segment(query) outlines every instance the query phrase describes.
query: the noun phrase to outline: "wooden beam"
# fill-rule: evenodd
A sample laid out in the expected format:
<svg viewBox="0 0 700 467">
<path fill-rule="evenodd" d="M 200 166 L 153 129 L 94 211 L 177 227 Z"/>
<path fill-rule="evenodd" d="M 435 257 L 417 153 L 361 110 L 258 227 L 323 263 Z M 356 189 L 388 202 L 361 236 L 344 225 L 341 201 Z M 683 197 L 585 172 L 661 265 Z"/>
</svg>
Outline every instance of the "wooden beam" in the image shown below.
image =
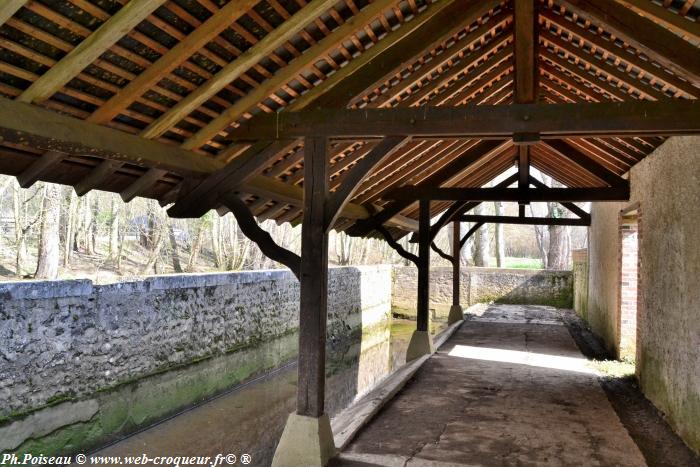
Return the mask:
<svg viewBox="0 0 700 467">
<path fill-rule="evenodd" d="M 117 169 L 123 165 L 123 163 L 119 161 L 107 160 L 102 160 L 99 165 L 73 187 L 78 196 L 82 196 L 86 194 L 91 190 L 98 186 L 112 174 Z"/>
<path fill-rule="evenodd" d="M 387 243 L 402 257 L 412 262 L 417 266 L 419 261 L 418 256 L 415 255 L 405 250 L 391 235 L 385 227 L 379 225 L 375 230 L 381 234 L 384 238 Z"/>
<path fill-rule="evenodd" d="M 4 0 L 1 6 L 0 4 L 0 26 L 13 16 L 20 8 L 26 4 L 28 0 Z"/>
<path fill-rule="evenodd" d="M 454 220 L 455 216 L 467 211 L 477 206 L 480 202 L 458 202 L 449 207 L 443 214 L 431 227 L 431 240 L 436 237 L 440 229 L 450 222 Z M 495 188 L 505 188 L 518 181 L 518 174 L 514 174 L 495 185 Z"/>
<path fill-rule="evenodd" d="M 87 122 L 51 111 L 38 106 L 15 101 L 0 97 L 0 137 L 8 141 L 47 151 L 54 151 L 76 156 L 92 156 L 149 167 L 154 167 L 171 171 L 184 176 L 208 174 L 220 168 L 221 163 L 190 151 L 155 141 L 151 141 L 120 131 Z"/>
<path fill-rule="evenodd" d="M 290 148 L 294 141 L 290 140 L 272 141 L 265 141 L 256 143 L 224 167 L 210 175 L 188 193 L 181 194 L 177 202 L 167 211 L 170 216 L 176 218 L 183 218 L 200 217 L 216 205 L 218 197 L 223 193 L 237 190 L 240 186 L 259 174 L 271 157 Z"/>
<path fill-rule="evenodd" d="M 515 103 L 532 103 L 537 101 L 538 81 L 539 72 L 537 64 L 538 50 L 538 15 L 537 0 L 514 0 L 514 37 L 515 71 L 514 85 L 515 89 Z"/>
<path fill-rule="evenodd" d="M 526 192 L 529 187 L 530 169 L 530 145 L 518 145 L 518 189 L 523 192 Z M 524 200 L 521 204 L 525 204 Z"/>
<path fill-rule="evenodd" d="M 700 24 L 697 22 L 685 17 L 681 14 L 676 13 L 665 7 L 649 1 L 641 0 L 615 0 L 619 3 L 633 10 L 637 13 L 648 18 L 654 22 L 659 23 L 678 34 L 691 40 L 696 42 L 700 41 Z"/>
<path fill-rule="evenodd" d="M 477 106 L 374 109 L 325 109 L 262 115 L 253 124 L 245 124 L 231 134 L 233 139 L 248 140 L 297 138 L 306 135 L 321 135 L 358 138 L 377 137 L 388 135 L 410 135 L 418 137 L 462 137 L 486 139 L 510 138 L 519 133 L 539 133 L 542 138 L 630 136 L 665 136 L 700 133 L 700 104 L 693 100 L 672 99 L 658 102 L 637 101 L 573 104 L 524 104 Z"/>
<path fill-rule="evenodd" d="M 434 242 L 434 241 L 430 243 L 430 248 L 437 253 L 437 254 L 451 263 L 453 262 L 453 256 L 450 255 L 445 252 Z"/>
<path fill-rule="evenodd" d="M 88 120 L 98 123 L 106 123 L 110 121 L 125 109 L 147 90 L 154 86 L 164 77 L 187 60 L 256 4 L 256 0 L 232 0 L 197 27 L 184 39 L 177 44 L 155 62 L 148 67 L 91 114 Z"/>
<path fill-rule="evenodd" d="M 326 227 L 330 229 L 340 214 L 343 208 L 350 200 L 362 183 L 376 168 L 402 148 L 405 144 L 412 139 L 409 137 L 386 137 L 350 170 L 349 174 L 338 188 L 332 195 L 326 206 Z"/>
<path fill-rule="evenodd" d="M 293 16 L 288 19 L 257 43 L 244 52 L 214 75 L 211 79 L 197 88 L 165 113 L 151 123 L 141 134 L 145 138 L 155 138 L 163 134 L 238 77 L 289 40 L 304 27 L 336 4 L 337 0 L 313 0 Z"/>
<path fill-rule="evenodd" d="M 629 181 L 622 178 L 610 171 L 564 141 L 560 140 L 548 140 L 545 144 L 555 150 L 556 152 L 569 159 L 604 182 L 611 186 L 629 186 Z"/>
<path fill-rule="evenodd" d="M 593 20 L 606 31 L 615 35 L 652 59 L 680 76 L 684 77 L 695 85 L 700 87 L 700 54 L 698 48 L 667 29 L 640 15 L 636 12 L 617 2 L 608 0 L 562 0 L 562 4 L 571 11 L 579 15 Z"/>
<path fill-rule="evenodd" d="M 325 376 L 325 359 L 328 283 L 328 235 L 325 228 L 325 205 L 328 200 L 328 140 L 324 138 L 306 138 L 304 148 L 304 167 L 305 173 L 304 196 L 304 207 L 302 229 L 300 295 L 299 342 L 297 404 L 297 414 L 317 418 L 324 414 Z"/>
<path fill-rule="evenodd" d="M 623 54 L 620 47 L 613 40 L 605 38 L 604 34 L 594 34 L 591 30 L 581 26 L 572 20 L 549 9 L 542 9 L 540 14 L 545 20 L 552 23 L 570 34 L 568 39 L 578 44 L 581 39 L 595 48 L 613 55 L 665 83 L 682 91 L 691 97 L 697 97 L 700 93 L 700 89 L 674 74 L 668 72 L 646 59 L 641 57 L 628 48 Z M 643 3 L 655 6 L 653 3 L 642 0 Z M 684 22 L 691 22 L 683 19 Z"/>
<path fill-rule="evenodd" d="M 591 219 L 591 215 L 573 203 L 571 202 L 561 202 L 560 204 L 568 210 L 580 218 L 586 220 L 590 223 Z M 544 189 L 550 188 L 548 186 L 536 178 L 531 176 L 530 179 L 530 183 L 537 188 Z"/>
<path fill-rule="evenodd" d="M 49 98 L 83 70 L 160 6 L 166 0 L 131 0 L 80 43 L 63 58 L 26 89 L 17 99 L 22 102 L 40 102 Z"/>
<path fill-rule="evenodd" d="M 448 188 L 417 186 L 403 186 L 392 191 L 388 197 L 392 199 L 413 201 L 422 200 L 441 200 L 458 201 L 462 200 L 477 201 L 503 201 L 518 202 L 522 200 L 529 202 L 594 201 L 620 201 L 629 200 L 630 192 L 629 187 L 624 186 L 614 187 L 529 189 L 524 194 L 521 190 L 508 188 Z"/>
<path fill-rule="evenodd" d="M 241 191 L 291 205 L 294 206 L 303 207 L 303 189 L 297 186 L 290 185 L 266 176 L 257 176 L 241 187 Z M 340 217 L 351 219 L 366 219 L 370 217 L 370 213 L 367 208 L 361 205 L 352 203 L 347 203 L 342 209 Z M 387 222 L 387 224 L 406 230 L 412 231 L 417 230 L 417 222 L 400 215 L 392 215 Z"/>
<path fill-rule="evenodd" d="M 19 185 L 22 188 L 29 188 L 44 174 L 57 165 L 67 157 L 67 154 L 53 151 L 47 151 L 38 158 L 28 167 L 16 177 Z"/>
<path fill-rule="evenodd" d="M 269 258 L 286 266 L 294 273 L 297 278 L 301 280 L 300 276 L 301 260 L 300 256 L 278 245 L 267 231 L 263 230 L 256 221 L 251 212 L 244 202 L 235 194 L 229 193 L 222 196 L 222 202 L 229 211 L 233 213 L 242 232 L 259 247 L 263 254 Z"/>
<path fill-rule="evenodd" d="M 300 110 L 312 104 L 319 106 L 345 106 L 355 95 L 383 78 L 399 64 L 452 34 L 452 29 L 459 27 L 463 24 L 465 14 L 473 20 L 499 4 L 498 0 L 473 3 L 466 0 L 445 0 L 431 5 L 418 16 L 402 26 L 318 85 L 292 103 L 286 110 Z M 322 55 L 321 48 L 312 48 L 272 78 L 238 101 L 194 136 L 183 143 L 184 148 L 195 148 L 201 146 L 211 139 L 218 132 L 233 122 L 245 112 L 283 85 L 316 59 L 312 53 Z M 346 23 L 358 26 L 364 21 L 376 16 L 384 7 L 384 1 L 373 3 L 365 9 L 368 15 L 357 15 L 357 21 L 350 20 Z M 347 35 L 352 28 L 346 29 L 337 29 L 339 35 L 330 34 L 335 41 L 333 45 L 343 36 Z M 330 42 L 324 39 L 318 43 L 323 44 L 322 48 L 330 46 Z M 154 179 L 156 174 L 150 174 Z"/>
<path fill-rule="evenodd" d="M 461 248 L 465 245 L 468 240 L 480 227 L 484 225 L 484 222 L 477 222 L 477 223 L 473 225 L 470 229 L 460 240 L 460 248 Z"/>
<path fill-rule="evenodd" d="M 419 251 L 417 267 L 418 271 L 417 292 L 417 331 L 427 332 L 429 329 L 429 315 L 430 263 L 430 200 L 421 200 L 419 210 Z"/>
<path fill-rule="evenodd" d="M 503 144 L 491 141 L 484 141 L 470 148 L 444 167 L 431 175 L 425 179 L 422 186 L 428 186 L 439 185 L 453 178 L 486 155 L 501 148 Z M 373 230 L 386 222 L 393 216 L 400 213 L 404 209 L 413 203 L 410 201 L 399 200 L 386 205 L 382 211 L 374 215 L 370 218 L 359 221 L 354 225 L 345 231 L 351 236 L 365 236 Z"/>
<path fill-rule="evenodd" d="M 555 218 L 539 217 L 502 216 L 468 215 L 463 215 L 459 217 L 460 221 L 465 222 L 493 223 L 527 225 L 542 225 L 565 226 L 590 226 L 590 219 Z"/>
<path fill-rule="evenodd" d="M 281 69 L 272 77 L 264 82 L 236 101 L 184 143 L 185 148 L 195 148 L 200 147 L 212 139 L 219 132 L 242 117 L 245 113 L 286 84 L 306 68 L 312 65 L 322 56 L 338 46 L 344 39 L 361 29 L 388 8 L 395 4 L 397 0 L 381 0 L 371 3 L 358 13 L 350 18 L 330 34 L 305 51 L 301 56 L 294 59 L 285 67 Z M 390 36 L 387 40 L 391 41 L 394 36 Z"/>
</svg>

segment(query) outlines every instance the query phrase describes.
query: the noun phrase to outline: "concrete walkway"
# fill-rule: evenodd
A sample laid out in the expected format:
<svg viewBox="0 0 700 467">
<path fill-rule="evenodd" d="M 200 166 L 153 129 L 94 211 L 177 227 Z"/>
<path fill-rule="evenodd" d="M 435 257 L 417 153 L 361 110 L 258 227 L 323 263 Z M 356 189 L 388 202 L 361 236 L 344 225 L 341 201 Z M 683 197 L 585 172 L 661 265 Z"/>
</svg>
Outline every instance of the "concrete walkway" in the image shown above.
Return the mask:
<svg viewBox="0 0 700 467">
<path fill-rule="evenodd" d="M 333 462 L 333 466 L 451 466 L 468 465 L 491 466 L 531 465 L 572 466 L 646 466 L 643 456 L 621 423 L 597 381 L 596 375 L 580 352 L 554 309 L 530 306 L 490 306 L 480 317 L 466 322 L 440 350 L 424 365 L 407 385 Z"/>
</svg>

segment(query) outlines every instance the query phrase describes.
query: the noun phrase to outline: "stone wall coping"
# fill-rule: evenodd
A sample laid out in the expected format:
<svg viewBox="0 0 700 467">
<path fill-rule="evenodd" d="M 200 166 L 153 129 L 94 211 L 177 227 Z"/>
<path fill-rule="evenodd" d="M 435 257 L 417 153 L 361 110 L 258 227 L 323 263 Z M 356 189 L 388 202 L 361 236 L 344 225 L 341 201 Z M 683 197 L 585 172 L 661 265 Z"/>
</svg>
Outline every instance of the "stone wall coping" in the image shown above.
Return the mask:
<svg viewBox="0 0 700 467">
<path fill-rule="evenodd" d="M 95 293 L 144 293 L 149 291 L 209 287 L 270 281 L 280 282 L 298 280 L 289 269 L 270 269 L 261 270 L 209 273 L 189 273 L 148 276 L 140 279 L 95 285 L 91 279 L 63 280 L 28 280 L 22 281 L 0 282 L 0 296 L 9 299 L 27 299 L 32 300 L 84 296 Z M 364 265 L 360 266 L 331 266 L 329 273 L 333 275 L 355 270 L 359 272 L 375 271 L 380 272 L 390 270 L 392 265 Z"/>
<path fill-rule="evenodd" d="M 68 297 L 85 296 L 93 294 L 93 282 L 88 279 L 79 279 L 75 280 L 28 280 L 22 281 L 0 282 L 0 298 L 9 299 L 46 299 Z"/>
</svg>

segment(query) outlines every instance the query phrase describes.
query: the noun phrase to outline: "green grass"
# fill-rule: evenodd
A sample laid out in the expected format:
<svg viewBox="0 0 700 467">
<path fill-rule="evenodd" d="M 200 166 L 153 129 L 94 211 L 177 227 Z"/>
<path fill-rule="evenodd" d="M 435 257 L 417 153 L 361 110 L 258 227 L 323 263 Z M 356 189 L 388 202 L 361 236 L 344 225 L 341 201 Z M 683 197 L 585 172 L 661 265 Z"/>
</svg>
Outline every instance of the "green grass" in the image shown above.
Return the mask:
<svg viewBox="0 0 700 467">
<path fill-rule="evenodd" d="M 603 375 L 613 378 L 621 378 L 626 379 L 635 377 L 635 363 L 630 360 L 593 360 L 588 364 Z"/>
<path fill-rule="evenodd" d="M 508 268 L 529 269 L 542 269 L 542 263 L 541 259 L 535 258 L 522 258 L 506 257 L 504 267 Z"/>
</svg>

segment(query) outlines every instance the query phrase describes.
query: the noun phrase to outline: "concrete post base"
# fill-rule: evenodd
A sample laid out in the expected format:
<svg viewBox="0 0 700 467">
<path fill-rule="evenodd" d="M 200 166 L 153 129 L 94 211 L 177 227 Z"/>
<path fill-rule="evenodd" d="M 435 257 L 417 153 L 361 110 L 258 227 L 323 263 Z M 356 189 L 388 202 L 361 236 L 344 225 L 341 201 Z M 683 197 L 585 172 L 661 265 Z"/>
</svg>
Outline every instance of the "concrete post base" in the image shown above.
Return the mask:
<svg viewBox="0 0 700 467">
<path fill-rule="evenodd" d="M 409 362 L 424 355 L 429 355 L 434 351 L 431 335 L 426 331 L 414 331 L 411 337 L 406 355 L 406 362 Z"/>
<path fill-rule="evenodd" d="M 299 466 L 324 467 L 336 453 L 329 417 L 325 414 L 318 418 L 299 415 L 293 412 L 288 419 L 273 458 L 272 467 L 295 467 Z"/>
<path fill-rule="evenodd" d="M 459 305 L 452 305 L 449 312 L 448 319 L 448 326 L 464 319 L 463 308 Z"/>
</svg>

